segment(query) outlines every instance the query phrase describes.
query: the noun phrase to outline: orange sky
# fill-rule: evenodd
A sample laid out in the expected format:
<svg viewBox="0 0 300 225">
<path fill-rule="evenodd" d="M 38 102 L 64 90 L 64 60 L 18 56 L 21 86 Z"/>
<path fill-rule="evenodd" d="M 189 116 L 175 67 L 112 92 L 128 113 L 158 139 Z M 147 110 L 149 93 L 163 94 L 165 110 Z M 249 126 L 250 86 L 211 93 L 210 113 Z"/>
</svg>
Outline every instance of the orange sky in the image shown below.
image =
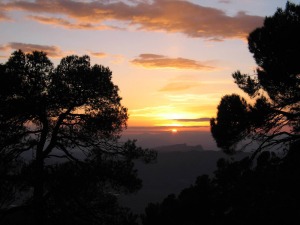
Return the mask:
<svg viewBox="0 0 300 225">
<path fill-rule="evenodd" d="M 233 82 L 231 75 L 234 71 L 239 70 L 246 73 L 253 73 L 255 66 L 254 60 L 248 50 L 246 39 L 247 34 L 255 28 L 262 25 L 263 18 L 274 13 L 277 7 L 284 7 L 286 2 L 282 0 L 264 0 L 260 1 L 244 0 L 102 0 L 95 1 L 87 0 L 34 0 L 12 1 L 1 0 L 0 5 L 0 62 L 5 62 L 12 51 L 16 49 L 21 49 L 26 52 L 34 50 L 46 51 L 53 62 L 58 63 L 61 57 L 72 54 L 82 55 L 87 54 L 91 56 L 91 61 L 109 67 L 113 72 L 114 83 L 119 86 L 124 105 L 129 109 L 129 126 L 209 126 L 209 118 L 215 116 L 218 103 L 223 95 L 233 93 L 241 93 Z"/>
</svg>

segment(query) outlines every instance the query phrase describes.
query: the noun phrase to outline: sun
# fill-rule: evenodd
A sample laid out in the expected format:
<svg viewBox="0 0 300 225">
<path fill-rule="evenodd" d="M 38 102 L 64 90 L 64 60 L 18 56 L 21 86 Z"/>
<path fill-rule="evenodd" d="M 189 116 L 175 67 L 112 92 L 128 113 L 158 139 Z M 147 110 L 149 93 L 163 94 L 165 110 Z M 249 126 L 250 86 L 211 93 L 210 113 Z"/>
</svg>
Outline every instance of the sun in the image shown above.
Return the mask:
<svg viewBox="0 0 300 225">
<path fill-rule="evenodd" d="M 178 131 L 178 130 L 174 128 L 172 129 L 171 130 L 172 133 L 177 133 Z"/>
</svg>

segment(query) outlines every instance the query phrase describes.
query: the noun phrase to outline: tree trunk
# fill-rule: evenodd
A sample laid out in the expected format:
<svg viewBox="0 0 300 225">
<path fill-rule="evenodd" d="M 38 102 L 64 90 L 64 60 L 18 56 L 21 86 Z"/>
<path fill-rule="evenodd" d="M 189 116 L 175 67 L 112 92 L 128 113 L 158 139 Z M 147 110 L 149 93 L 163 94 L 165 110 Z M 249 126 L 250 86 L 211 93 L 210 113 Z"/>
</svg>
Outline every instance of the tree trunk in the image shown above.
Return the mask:
<svg viewBox="0 0 300 225">
<path fill-rule="evenodd" d="M 37 151 L 36 159 L 34 165 L 34 188 L 33 199 L 34 215 L 33 213 L 35 225 L 42 225 L 44 224 L 45 214 L 44 203 L 43 199 L 44 189 L 44 176 L 43 178 L 44 172 L 44 161 L 41 152 Z"/>
<path fill-rule="evenodd" d="M 33 169 L 35 170 L 33 171 L 34 177 L 34 183 L 33 204 L 33 208 L 34 212 L 33 214 L 35 225 L 43 225 L 45 222 L 45 211 L 43 195 L 44 195 L 44 152 L 43 152 L 45 144 L 47 139 L 47 135 L 49 131 L 49 125 L 47 119 L 46 114 L 42 114 L 40 117 L 43 125 L 43 130 L 42 130 L 40 139 L 36 149 L 36 156 Z"/>
</svg>

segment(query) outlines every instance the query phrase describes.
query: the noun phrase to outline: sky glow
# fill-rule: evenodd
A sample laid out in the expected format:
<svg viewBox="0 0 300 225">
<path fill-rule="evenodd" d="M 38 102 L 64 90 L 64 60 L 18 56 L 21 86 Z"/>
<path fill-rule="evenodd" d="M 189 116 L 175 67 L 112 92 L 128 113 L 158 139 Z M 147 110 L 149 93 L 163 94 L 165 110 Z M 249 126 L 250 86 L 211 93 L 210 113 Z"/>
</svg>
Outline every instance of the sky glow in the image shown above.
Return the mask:
<svg viewBox="0 0 300 225">
<path fill-rule="evenodd" d="M 11 52 L 17 49 L 21 49 L 26 52 L 37 50 L 45 51 L 56 65 L 62 57 L 72 54 L 82 55 L 86 54 L 91 57 L 91 62 L 107 66 L 112 70 L 114 83 L 119 86 L 123 105 L 129 109 L 129 127 L 138 126 L 209 126 L 209 118 L 216 116 L 216 108 L 222 96 L 233 93 L 242 94 L 233 82 L 231 74 L 237 70 L 247 73 L 252 74 L 255 68 L 254 60 L 248 50 L 246 38 L 248 33 L 257 27 L 261 26 L 265 16 L 273 15 L 278 7 L 285 8 L 285 0 L 176 0 L 100 0 L 96 1 L 80 0 L 32 0 L 8 1 L 2 0 L 0 4 L 0 63 L 6 62 Z M 290 1 L 298 4 L 300 1 Z"/>
</svg>

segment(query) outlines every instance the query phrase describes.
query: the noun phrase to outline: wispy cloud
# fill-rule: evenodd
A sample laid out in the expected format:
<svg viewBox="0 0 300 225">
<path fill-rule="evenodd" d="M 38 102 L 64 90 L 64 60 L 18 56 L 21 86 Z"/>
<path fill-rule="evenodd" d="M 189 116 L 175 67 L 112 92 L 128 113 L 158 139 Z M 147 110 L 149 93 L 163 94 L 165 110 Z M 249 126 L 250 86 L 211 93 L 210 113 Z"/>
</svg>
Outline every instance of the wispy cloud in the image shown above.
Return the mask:
<svg viewBox="0 0 300 225">
<path fill-rule="evenodd" d="M 175 110 L 175 107 L 170 105 L 166 105 L 162 106 L 158 106 L 148 107 L 137 109 L 131 109 L 129 112 L 130 116 L 139 117 L 153 117 L 153 116 L 161 113 L 167 111 L 171 111 Z"/>
<path fill-rule="evenodd" d="M 0 23 L 1 21 L 5 21 L 10 20 L 8 16 L 3 12 L 1 10 L 2 10 L 0 6 Z"/>
<path fill-rule="evenodd" d="M 87 51 L 90 56 L 97 58 L 107 58 L 111 63 L 116 64 L 120 64 L 124 62 L 125 61 L 125 57 L 123 55 L 119 54 L 111 54 L 103 52 Z"/>
<path fill-rule="evenodd" d="M 104 58 L 108 56 L 106 53 L 102 52 L 93 52 L 91 51 L 89 52 L 90 54 L 91 55 L 98 58 Z"/>
<path fill-rule="evenodd" d="M 182 58 L 181 57 L 177 58 L 173 58 L 162 55 L 150 54 L 140 54 L 139 57 L 131 61 L 131 63 L 148 68 L 169 68 L 182 69 L 203 70 L 211 70 L 216 69 L 210 65 L 206 65 L 205 63 L 190 59 Z"/>
<path fill-rule="evenodd" d="M 179 122 L 206 122 L 210 121 L 210 118 L 204 117 L 205 118 L 201 118 L 189 119 L 172 119 Z"/>
<path fill-rule="evenodd" d="M 159 90 L 159 91 L 164 92 L 178 92 L 187 90 L 193 88 L 198 87 L 202 84 L 198 81 L 198 77 L 197 76 L 187 75 L 180 75 L 182 76 L 177 76 L 173 78 L 164 86 L 160 89 Z"/>
<path fill-rule="evenodd" d="M 219 0 L 219 4 L 220 3 L 228 4 L 231 3 L 231 0 Z"/>
<path fill-rule="evenodd" d="M 16 42 L 12 42 L 5 45 L 0 46 L 0 51 L 15 50 L 21 49 L 22 51 L 26 53 L 34 51 L 41 51 L 46 52 L 48 56 L 53 57 L 61 57 L 64 55 L 62 51 L 59 47 L 55 46 L 42 45 L 32 44 L 22 43 Z"/>
<path fill-rule="evenodd" d="M 57 26 L 69 29 L 77 29 L 96 30 L 104 30 L 113 29 L 113 28 L 108 26 L 85 22 L 86 23 L 75 22 L 75 23 L 65 19 L 53 17 L 35 16 L 30 16 L 26 17 L 29 18 L 40 23 Z"/>
<path fill-rule="evenodd" d="M 187 82 L 184 83 L 180 82 L 171 82 L 173 83 L 169 83 L 162 88 L 161 87 L 160 91 L 165 92 L 174 92 L 174 91 L 176 92 L 186 90 L 192 88 L 197 87 L 201 84 L 197 83 Z"/>
<path fill-rule="evenodd" d="M 123 55 L 119 54 L 114 54 L 116 55 L 112 55 L 112 60 L 110 61 L 114 64 L 120 64 L 124 62 L 125 61 L 125 57 Z"/>
<path fill-rule="evenodd" d="M 203 104 L 215 104 L 219 102 L 221 96 L 219 95 L 221 94 L 212 93 L 214 94 L 169 94 L 165 96 L 172 102 L 177 103 L 191 103 L 200 102 Z"/>
<path fill-rule="evenodd" d="M 4 4 L 0 2 L 0 22 L 5 21 L 6 21 L 10 20 L 9 16 L 7 14 L 7 10 Z"/>
<path fill-rule="evenodd" d="M 109 29 L 110 27 L 105 25 L 106 22 L 115 21 L 121 23 L 125 29 L 128 25 L 133 26 L 140 30 L 153 31 L 163 31 L 173 33 L 182 33 L 190 37 L 200 37 L 219 40 L 230 38 L 244 38 L 254 29 L 262 24 L 264 17 L 249 15 L 244 12 L 239 12 L 233 16 L 226 15 L 224 11 L 214 8 L 201 6 L 188 1 L 176 0 L 164 0 L 142 1 L 130 0 L 131 3 L 119 1 L 84 1 L 66 0 L 62 1 L 44 0 L 21 0 L 19 1 L 10 1 L 6 3 L 0 3 L 0 8 L 7 11 L 21 10 L 26 11 L 31 14 L 40 14 L 37 16 L 31 16 L 31 18 L 39 22 L 53 25 L 57 25 L 69 28 L 78 29 Z M 61 17 L 68 18 L 68 20 L 53 18 L 47 18 L 39 15 L 43 13 L 52 14 Z M 6 18 L 7 16 L 2 11 L 0 18 Z M 73 24 L 69 19 L 77 21 Z M 223 0 L 222 2 L 229 2 Z"/>
</svg>

